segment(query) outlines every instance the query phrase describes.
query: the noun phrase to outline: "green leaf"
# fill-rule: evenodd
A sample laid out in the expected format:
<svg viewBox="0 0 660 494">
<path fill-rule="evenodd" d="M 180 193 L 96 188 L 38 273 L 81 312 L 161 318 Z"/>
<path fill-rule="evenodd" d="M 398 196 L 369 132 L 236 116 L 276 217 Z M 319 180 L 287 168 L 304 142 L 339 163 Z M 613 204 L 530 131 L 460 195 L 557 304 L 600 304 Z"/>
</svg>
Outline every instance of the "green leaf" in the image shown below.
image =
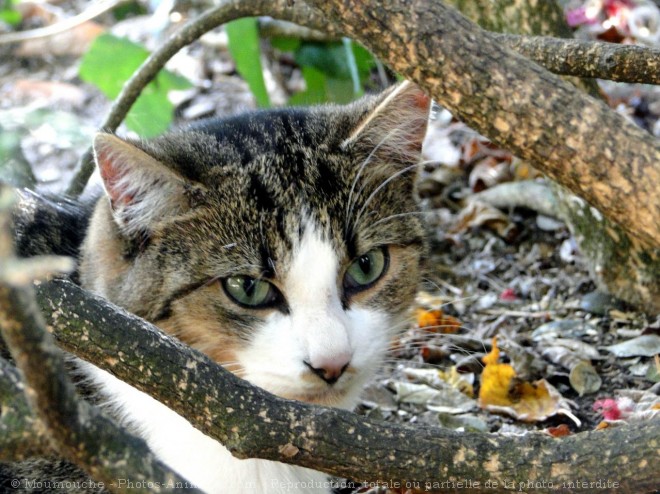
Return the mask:
<svg viewBox="0 0 660 494">
<path fill-rule="evenodd" d="M 115 99 L 119 94 L 124 84 L 148 56 L 149 52 L 143 47 L 126 39 L 106 34 L 97 37 L 84 57 L 79 69 L 79 75 L 81 79 L 96 86 L 108 99 Z M 191 83 L 186 79 L 163 69 L 143 91 L 126 118 L 127 127 L 145 137 L 151 137 L 166 131 L 173 117 L 174 106 L 167 97 L 170 90 L 185 89 L 192 87 Z"/>
<path fill-rule="evenodd" d="M 295 94 L 290 98 L 288 103 L 291 105 L 310 105 L 325 102 L 328 100 L 326 85 L 327 76 L 324 73 L 310 66 L 303 66 L 301 70 L 306 83 L 306 90 Z"/>
<path fill-rule="evenodd" d="M 301 44 L 301 40 L 296 38 L 284 37 L 271 37 L 270 42 L 272 47 L 282 52 L 293 52 L 298 49 Z"/>
<path fill-rule="evenodd" d="M 22 21 L 22 16 L 20 12 L 15 9 L 16 5 L 19 3 L 18 0 L 0 0 L 0 22 L 3 22 L 12 26 L 17 26 Z"/>
<path fill-rule="evenodd" d="M 350 70 L 347 63 L 345 50 L 343 44 L 339 42 L 321 43 L 323 42 L 303 42 L 295 54 L 296 63 L 302 67 L 308 66 L 324 73 L 329 77 L 340 79 L 350 79 Z"/>
<path fill-rule="evenodd" d="M 353 86 L 353 93 L 355 97 L 360 96 L 365 93 L 362 88 L 359 71 L 353 49 L 352 48 L 352 41 L 348 38 L 344 37 L 342 40 L 347 64 Z"/>
<path fill-rule="evenodd" d="M 248 84 L 257 102 L 258 106 L 263 107 L 270 107 L 270 100 L 266 88 L 263 76 L 263 71 L 261 63 L 260 40 L 256 18 L 244 18 L 228 23 L 225 27 L 228 37 L 228 48 L 236 64 L 236 69 Z"/>
<path fill-rule="evenodd" d="M 22 19 L 21 13 L 17 11 L 10 8 L 0 10 L 0 22 L 3 22 L 11 26 L 18 26 Z"/>
</svg>

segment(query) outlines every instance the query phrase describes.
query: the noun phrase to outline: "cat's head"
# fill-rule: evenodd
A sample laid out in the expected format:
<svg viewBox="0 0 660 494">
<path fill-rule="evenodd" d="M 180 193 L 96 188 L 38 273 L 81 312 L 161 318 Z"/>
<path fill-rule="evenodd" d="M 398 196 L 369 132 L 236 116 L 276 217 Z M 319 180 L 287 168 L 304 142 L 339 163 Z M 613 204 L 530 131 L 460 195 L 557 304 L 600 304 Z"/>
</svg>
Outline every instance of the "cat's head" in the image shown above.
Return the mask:
<svg viewBox="0 0 660 494">
<path fill-rule="evenodd" d="M 419 282 L 419 262 L 424 250 L 423 231 L 414 196 L 414 182 L 428 116 L 429 100 L 416 86 L 405 83 L 376 96 L 367 97 L 351 105 L 267 111 L 207 122 L 148 141 L 125 141 L 107 133 L 95 138 L 95 157 L 107 195 L 99 200 L 84 247 L 80 269 L 83 285 L 151 321 L 248 380 L 280 396 L 329 405 L 350 407 L 385 355 L 392 338 L 401 327 Z"/>
</svg>

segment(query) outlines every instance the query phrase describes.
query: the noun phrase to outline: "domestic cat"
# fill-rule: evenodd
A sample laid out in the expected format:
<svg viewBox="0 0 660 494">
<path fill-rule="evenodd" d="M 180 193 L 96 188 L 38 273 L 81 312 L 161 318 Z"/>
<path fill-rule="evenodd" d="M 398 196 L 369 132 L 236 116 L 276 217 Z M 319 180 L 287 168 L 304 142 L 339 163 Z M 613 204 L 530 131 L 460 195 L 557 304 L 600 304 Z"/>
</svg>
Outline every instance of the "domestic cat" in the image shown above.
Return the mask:
<svg viewBox="0 0 660 494">
<path fill-rule="evenodd" d="M 99 133 L 94 140 L 95 159 L 106 194 L 98 200 L 81 250 L 79 272 L 82 286 L 150 321 L 252 383 L 282 397 L 346 409 L 354 408 L 364 384 L 373 376 L 407 314 L 419 282 L 420 261 L 424 253 L 424 231 L 414 197 L 415 179 L 431 101 L 415 85 L 403 83 L 375 96 L 368 96 L 350 105 L 261 111 L 239 116 L 200 122 L 187 129 L 147 141 L 125 140 L 110 134 Z M 192 483 L 209 493 L 249 492 L 272 493 L 330 492 L 325 473 L 263 460 L 239 460 L 164 405 L 92 365 L 84 364 L 83 371 L 96 385 L 115 416 L 143 436 L 158 457 Z"/>
</svg>

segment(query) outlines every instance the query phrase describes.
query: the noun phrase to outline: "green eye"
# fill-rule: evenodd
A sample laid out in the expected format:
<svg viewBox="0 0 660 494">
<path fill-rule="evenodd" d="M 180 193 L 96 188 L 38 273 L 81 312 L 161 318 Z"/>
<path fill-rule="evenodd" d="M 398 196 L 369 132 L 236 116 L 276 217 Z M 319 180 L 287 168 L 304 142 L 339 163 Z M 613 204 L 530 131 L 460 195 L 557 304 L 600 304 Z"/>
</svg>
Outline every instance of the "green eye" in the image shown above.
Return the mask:
<svg viewBox="0 0 660 494">
<path fill-rule="evenodd" d="M 385 273 L 389 260 L 385 248 L 376 248 L 354 259 L 345 274 L 343 285 L 346 290 L 356 292 L 367 288 L 375 282 Z"/>
<path fill-rule="evenodd" d="M 276 305 L 280 300 L 280 295 L 278 290 L 270 283 L 264 280 L 254 278 L 245 276 L 234 276 L 224 279 L 222 283 L 226 293 L 231 298 L 240 305 L 246 306 L 252 308 L 262 308 Z"/>
</svg>

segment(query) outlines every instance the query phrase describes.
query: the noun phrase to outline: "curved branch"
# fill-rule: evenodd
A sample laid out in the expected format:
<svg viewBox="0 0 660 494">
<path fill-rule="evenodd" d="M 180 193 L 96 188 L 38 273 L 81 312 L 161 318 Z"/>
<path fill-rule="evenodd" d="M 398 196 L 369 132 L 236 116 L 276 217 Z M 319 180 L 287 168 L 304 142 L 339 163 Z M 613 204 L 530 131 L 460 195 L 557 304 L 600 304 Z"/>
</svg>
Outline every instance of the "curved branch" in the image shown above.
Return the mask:
<svg viewBox="0 0 660 494">
<path fill-rule="evenodd" d="M 465 478 L 483 484 L 490 480 L 493 493 L 520 489 L 520 482 L 563 482 L 609 480 L 617 483 L 620 492 L 639 492 L 658 484 L 660 475 L 653 463 L 644 459 L 646 452 L 641 445 L 660 441 L 660 419 L 558 439 L 539 434 L 518 437 L 464 433 L 432 427 L 388 424 L 364 418 L 343 410 L 324 408 L 278 398 L 237 378 L 206 357 L 168 336 L 152 325 L 65 281 L 55 281 L 40 285 L 37 290 L 39 303 L 61 346 L 107 370 L 166 404 L 206 434 L 217 439 L 237 456 L 270 459 L 312 468 L 345 477 L 370 481 L 407 482 L 447 481 L 453 483 Z M 588 492 L 585 486 L 577 486 L 575 492 Z"/>
<path fill-rule="evenodd" d="M 492 37 L 555 74 L 592 78 L 597 78 L 630 83 L 660 84 L 660 49 L 637 45 L 626 45 L 539 36 L 534 37 L 492 33 Z"/>
<path fill-rule="evenodd" d="M 160 48 L 153 52 L 128 81 L 124 85 L 120 94 L 113 104 L 108 114 L 101 125 L 101 129 L 111 132 L 115 131 L 145 87 L 177 52 L 200 37 L 205 33 L 225 23 L 247 16 L 270 15 L 306 25 L 315 29 L 322 29 L 326 32 L 333 34 L 332 26 L 328 26 L 317 12 L 303 5 L 293 9 L 287 0 L 254 0 L 250 1 L 234 0 L 224 0 L 217 6 L 183 26 L 168 39 Z M 77 196 L 82 192 L 94 168 L 92 150 L 90 147 L 81 158 L 79 170 L 66 191 L 69 196 Z"/>
</svg>

